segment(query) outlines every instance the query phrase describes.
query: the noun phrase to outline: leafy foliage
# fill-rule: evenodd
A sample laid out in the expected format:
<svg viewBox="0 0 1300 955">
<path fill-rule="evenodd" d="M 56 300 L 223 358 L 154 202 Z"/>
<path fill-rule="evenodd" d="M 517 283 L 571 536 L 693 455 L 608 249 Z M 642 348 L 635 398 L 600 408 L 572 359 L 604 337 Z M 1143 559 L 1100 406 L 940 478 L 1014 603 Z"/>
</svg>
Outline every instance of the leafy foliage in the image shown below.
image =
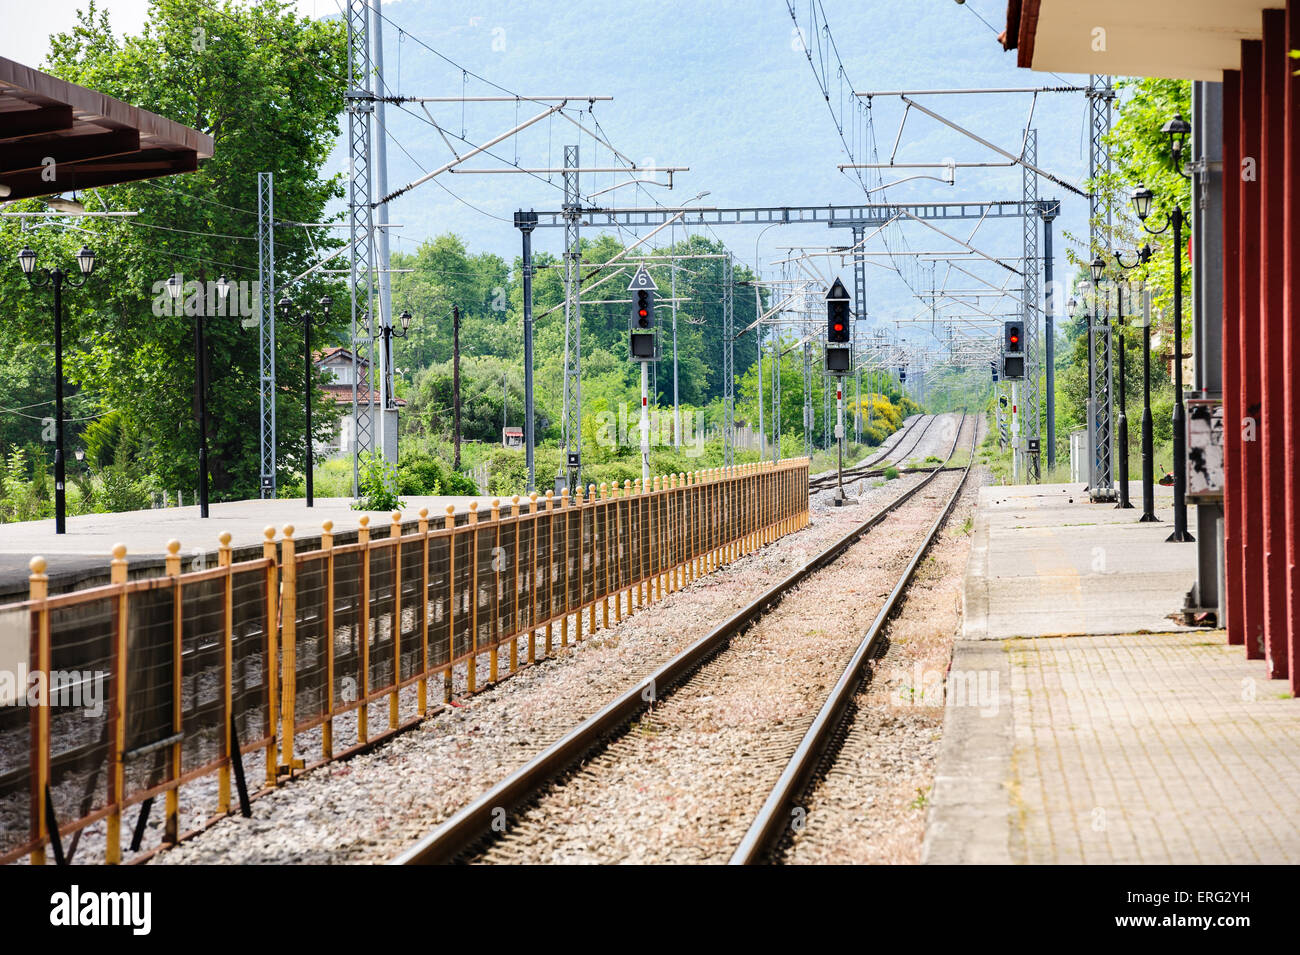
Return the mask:
<svg viewBox="0 0 1300 955">
<path fill-rule="evenodd" d="M 91 2 L 70 31 L 52 37 L 48 69 L 54 74 L 129 102 L 214 136 L 214 156 L 183 177 L 98 189 L 87 205 L 100 201 L 110 210 L 139 210 L 139 217 L 86 220 L 93 235 L 45 233 L 34 245 L 44 265 L 68 264 L 82 241 L 98 252 L 97 271 L 84 288 L 66 294 L 65 357 L 68 379 L 89 396 L 76 406 L 81 416 L 116 411 L 118 433 L 96 435 L 96 465 L 117 457 L 113 446 L 130 437 L 145 469 L 165 487 L 192 488 L 197 429 L 194 407 L 196 374 L 193 318 L 156 314 L 156 284 L 178 270 L 194 281 L 214 281 L 223 272 L 234 282 L 257 282 L 255 233 L 258 171 L 273 172 L 277 219 L 320 222 L 328 202 L 342 196 L 339 180 L 319 175 L 339 132 L 346 44 L 342 23 L 299 18 L 283 0 L 236 3 L 231 0 L 153 0 L 142 33 L 119 40 L 104 11 Z M 206 320 L 210 466 L 214 499 L 258 496 L 259 361 L 256 327 L 246 328 L 238 318 L 217 317 Z M 0 282 L 0 306 L 7 316 L 6 333 L 39 348 L 48 340 L 49 296 L 31 292 L 16 270 L 4 270 Z M 297 274 L 339 241 L 317 237 L 316 249 L 301 235 L 283 231 L 276 239 L 277 267 L 281 274 Z M 302 332 L 283 321 L 278 326 L 277 375 L 281 381 L 301 380 Z M 277 418 L 282 433 L 301 434 L 305 422 L 299 388 L 278 395 Z M 300 443 L 285 442 L 279 462 L 282 479 L 303 466 Z M 24 239 L 13 226 L 0 228 L 0 255 L 7 262 Z M 313 302 L 326 290 L 324 283 L 303 282 L 292 294 Z M 330 428 L 333 405 L 319 404 L 319 437 Z M 337 320 L 318 330 L 316 340 L 325 343 L 341 328 Z M 48 356 L 41 356 L 41 376 L 48 375 Z M 43 382 L 27 394 L 53 391 Z M 26 360 L 20 348 L 4 351 Z M 3 434 L 6 445 L 22 436 Z"/>
<path fill-rule="evenodd" d="M 382 455 L 363 452 L 360 456 L 359 471 L 360 497 L 352 505 L 353 509 L 364 510 L 393 511 L 406 506 L 400 499 L 397 468 L 385 461 Z"/>
</svg>

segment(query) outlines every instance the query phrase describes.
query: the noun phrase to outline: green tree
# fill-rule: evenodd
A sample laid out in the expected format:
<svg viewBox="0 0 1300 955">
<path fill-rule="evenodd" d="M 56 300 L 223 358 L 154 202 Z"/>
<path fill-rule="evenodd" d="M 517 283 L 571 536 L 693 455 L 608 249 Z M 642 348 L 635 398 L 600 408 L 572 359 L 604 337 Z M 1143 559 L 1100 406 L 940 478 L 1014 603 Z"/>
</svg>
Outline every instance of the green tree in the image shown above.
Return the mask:
<svg viewBox="0 0 1300 955">
<path fill-rule="evenodd" d="M 42 259 L 71 261 L 72 250 L 84 240 L 99 253 L 97 272 L 85 288 L 67 295 L 66 361 L 69 379 L 93 395 L 99 411 L 117 410 L 123 431 L 140 438 L 141 463 L 168 487 L 192 487 L 196 444 L 194 320 L 163 314 L 161 284 L 173 272 L 206 283 L 225 273 L 233 283 L 256 283 L 257 172 L 274 173 L 276 218 L 310 223 L 323 219 L 327 202 L 342 196 L 339 180 L 320 176 L 339 131 L 347 46 L 342 23 L 298 18 L 285 0 L 238 4 L 228 0 L 153 0 L 141 34 L 118 40 L 106 15 L 91 3 L 70 31 L 52 37 L 48 70 L 63 78 L 106 93 L 214 136 L 214 156 L 188 175 L 97 190 L 87 206 L 139 211 L 139 217 L 86 221 L 95 234 L 40 239 Z M 210 466 L 213 496 L 219 499 L 257 496 L 259 365 L 257 328 L 238 317 L 214 317 L 206 321 Z M 5 270 L 0 302 L 27 342 L 47 341 L 48 304 L 36 298 Z M 278 275 L 298 275 L 338 241 L 281 228 L 276 241 Z M 277 324 L 277 376 L 281 382 L 301 381 L 302 331 L 280 320 Z M 276 412 L 280 435 L 300 435 L 305 422 L 299 386 L 281 389 Z M 300 440 L 283 440 L 278 454 L 282 480 L 303 466 Z M 298 302 L 316 301 L 327 285 L 307 280 L 287 291 Z M 337 319 L 316 330 L 314 341 L 325 345 L 341 326 Z M 5 262 L 22 239 L 10 231 L 3 242 Z M 321 433 L 330 427 L 331 405 L 319 404 Z M 232 299 L 251 305 L 251 284 L 233 292 Z"/>
</svg>

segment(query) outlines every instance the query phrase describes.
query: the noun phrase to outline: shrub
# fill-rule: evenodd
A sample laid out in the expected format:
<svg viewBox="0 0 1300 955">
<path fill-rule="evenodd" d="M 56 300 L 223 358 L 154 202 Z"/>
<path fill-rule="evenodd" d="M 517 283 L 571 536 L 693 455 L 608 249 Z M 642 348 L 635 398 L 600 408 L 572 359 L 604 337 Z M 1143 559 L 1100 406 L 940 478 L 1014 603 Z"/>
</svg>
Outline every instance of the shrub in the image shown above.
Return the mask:
<svg viewBox="0 0 1300 955">
<path fill-rule="evenodd" d="M 899 472 L 897 468 L 891 465 L 884 469 L 883 476 L 888 480 L 894 480 L 899 478 Z"/>
<path fill-rule="evenodd" d="M 401 509 L 405 505 L 399 498 L 396 469 L 385 460 L 382 455 L 364 452 L 360 456 L 360 498 L 352 504 L 353 509 L 364 510 L 391 511 Z"/>
<path fill-rule="evenodd" d="M 423 451 L 414 451 L 403 455 L 397 469 L 397 489 L 399 493 L 414 495 L 478 495 L 478 489 L 473 480 L 456 472 L 437 458 Z"/>
<path fill-rule="evenodd" d="M 100 473 L 101 485 L 94 499 L 96 507 L 99 511 L 114 512 L 147 509 L 151 503 L 151 496 L 148 482 L 137 477 L 131 468 L 124 465 L 113 464 L 103 468 Z"/>
</svg>

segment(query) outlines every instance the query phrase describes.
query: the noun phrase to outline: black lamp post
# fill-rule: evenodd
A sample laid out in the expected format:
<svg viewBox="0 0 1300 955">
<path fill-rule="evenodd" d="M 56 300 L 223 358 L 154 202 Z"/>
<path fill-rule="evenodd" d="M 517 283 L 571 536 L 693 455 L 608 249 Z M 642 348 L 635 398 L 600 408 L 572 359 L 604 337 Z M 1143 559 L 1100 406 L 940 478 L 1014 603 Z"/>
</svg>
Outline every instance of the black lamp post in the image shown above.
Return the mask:
<svg viewBox="0 0 1300 955">
<path fill-rule="evenodd" d="M 198 458 L 198 482 L 200 518 L 209 518 L 209 483 L 206 400 L 207 391 L 206 368 L 205 314 L 207 306 L 206 301 L 200 301 L 195 316 L 196 390 L 197 394 L 199 439 Z M 179 302 L 183 294 L 185 283 L 182 273 L 175 273 L 167 281 L 167 289 L 174 302 Z M 230 284 L 224 273 L 215 285 L 223 306 L 230 290 Z"/>
<path fill-rule="evenodd" d="M 1099 255 L 1090 263 L 1089 268 L 1092 284 L 1092 314 L 1089 330 L 1090 347 L 1092 355 L 1096 358 L 1096 333 L 1099 327 L 1105 328 L 1108 342 L 1108 320 L 1099 314 L 1098 307 L 1101 285 L 1104 278 L 1105 262 Z M 1089 394 L 1095 401 L 1100 397 L 1092 393 L 1095 387 L 1095 375 L 1090 363 Z M 1095 468 L 1097 452 L 1094 448 L 1094 459 L 1090 466 Z M 1089 441 L 1095 440 L 1095 427 Z M 1092 486 L 1092 475 L 1090 470 L 1089 486 Z"/>
<path fill-rule="evenodd" d="M 314 507 L 314 447 L 312 417 L 312 357 L 311 334 L 314 317 L 309 309 L 296 318 L 290 313 L 291 303 L 286 295 L 278 304 L 285 318 L 294 324 L 301 324 L 304 330 L 304 378 L 305 420 L 305 490 L 307 507 Z M 326 295 L 319 300 L 322 321 L 327 321 L 333 304 L 332 296 Z"/>
<path fill-rule="evenodd" d="M 1143 503 L 1143 514 L 1138 522 L 1150 522 L 1159 520 L 1154 514 L 1152 421 L 1150 409 L 1150 331 L 1149 322 L 1143 320 L 1143 413 L 1141 426 Z M 1125 356 L 1124 331 L 1125 325 L 1122 319 L 1122 287 L 1118 286 L 1120 296 L 1119 303 L 1121 315 L 1120 336 L 1121 413 L 1124 445 L 1123 470 L 1125 482 L 1128 474 L 1127 441 L 1127 421 L 1124 409 L 1124 366 Z M 1148 243 L 1134 253 L 1133 262 L 1126 263 L 1122 251 L 1115 251 L 1114 255 L 1117 265 L 1125 271 L 1136 268 L 1147 263 L 1154 254 Z M 1122 494 L 1121 507 L 1130 507 L 1126 483 Z"/>
<path fill-rule="evenodd" d="M 385 380 L 386 389 L 391 378 L 392 360 L 392 338 L 406 338 L 412 319 L 412 315 L 408 310 L 404 310 L 399 317 L 401 328 L 400 333 L 390 324 L 382 327 L 381 332 L 383 340 L 384 356 Z M 395 397 L 393 394 L 384 394 L 384 409 L 390 407 Z"/>
<path fill-rule="evenodd" d="M 65 284 L 74 288 L 82 287 L 95 269 L 95 254 L 84 246 L 76 257 L 81 278 L 75 279 L 61 268 L 47 269 L 36 269 L 37 253 L 25 246 L 18 254 L 19 265 L 30 285 L 37 289 L 52 285 L 54 302 L 55 394 L 55 533 L 60 534 L 66 533 L 66 508 L 65 485 L 62 339 L 62 289 Z"/>
<path fill-rule="evenodd" d="M 1174 342 L 1175 386 L 1173 420 L 1174 489 L 1174 529 L 1166 541 L 1173 542 L 1192 542 L 1194 538 L 1187 529 L 1185 440 L 1185 412 L 1182 378 L 1182 229 L 1186 217 L 1176 202 L 1164 227 L 1158 230 L 1151 229 L 1146 223 L 1154 196 L 1151 190 L 1140 184 L 1131 196 L 1135 211 L 1148 234 L 1157 235 L 1173 228 L 1174 306 Z M 1190 124 L 1178 113 L 1162 127 L 1162 132 L 1169 138 L 1173 165 L 1180 175 L 1191 178 L 1183 169 L 1182 152 L 1191 130 Z"/>
</svg>

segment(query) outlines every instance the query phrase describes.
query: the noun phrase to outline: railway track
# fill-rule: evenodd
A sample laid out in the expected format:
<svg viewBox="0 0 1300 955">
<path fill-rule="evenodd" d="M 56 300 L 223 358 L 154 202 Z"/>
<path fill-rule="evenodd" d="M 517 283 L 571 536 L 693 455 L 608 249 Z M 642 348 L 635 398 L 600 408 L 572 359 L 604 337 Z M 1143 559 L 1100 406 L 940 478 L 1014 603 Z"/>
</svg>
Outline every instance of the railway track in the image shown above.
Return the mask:
<svg viewBox="0 0 1300 955">
<path fill-rule="evenodd" d="M 778 860 L 797 830 L 808 792 L 830 767 L 852 716 L 854 699 L 867 674 L 869 662 L 878 654 L 886 625 L 898 607 L 918 566 L 954 508 L 973 463 L 978 424 L 972 427 L 971 456 L 953 493 L 918 547 L 867 631 L 764 802 L 763 806 L 730 859 L 730 864 L 749 865 Z"/>
<path fill-rule="evenodd" d="M 884 448 L 871 457 L 843 470 L 843 480 L 847 483 L 855 480 L 883 475 L 887 462 L 900 463 L 913 453 L 938 417 L 937 415 L 917 417 L 901 432 L 897 440 L 890 447 Z M 834 471 L 813 477 L 809 482 L 809 493 L 813 494 L 836 487 L 838 475 Z M 932 470 L 928 468 L 899 468 L 899 473 L 915 473 Z M 912 440 L 906 451 L 897 450 L 910 436 Z M 923 420 L 925 424 L 918 432 L 916 428 Z"/>
<path fill-rule="evenodd" d="M 392 861 L 396 864 L 425 864 L 444 863 L 493 852 L 509 856 L 510 846 L 526 845 L 533 837 L 524 816 L 547 794 L 554 794 L 582 778 L 602 755 L 617 758 L 619 748 L 637 743 L 637 734 L 628 734 L 628 729 L 654 719 L 690 684 L 698 682 L 702 670 L 723 662 L 734 638 L 746 632 L 808 578 L 835 562 L 873 528 L 899 514 L 937 479 L 949 480 L 956 476 L 937 466 L 922 480 L 869 519 L 860 524 L 655 671 L 650 677 L 629 689 L 467 805 Z M 804 748 L 797 732 L 787 725 L 764 741 L 756 758 L 771 769 Z M 968 419 L 964 412 L 947 459 L 955 452 Z M 894 592 L 900 593 L 920 557 L 914 556 Z M 946 517 L 966 477 L 963 471 L 943 512 Z M 920 551 L 927 546 L 941 520 L 926 535 Z"/>
</svg>

